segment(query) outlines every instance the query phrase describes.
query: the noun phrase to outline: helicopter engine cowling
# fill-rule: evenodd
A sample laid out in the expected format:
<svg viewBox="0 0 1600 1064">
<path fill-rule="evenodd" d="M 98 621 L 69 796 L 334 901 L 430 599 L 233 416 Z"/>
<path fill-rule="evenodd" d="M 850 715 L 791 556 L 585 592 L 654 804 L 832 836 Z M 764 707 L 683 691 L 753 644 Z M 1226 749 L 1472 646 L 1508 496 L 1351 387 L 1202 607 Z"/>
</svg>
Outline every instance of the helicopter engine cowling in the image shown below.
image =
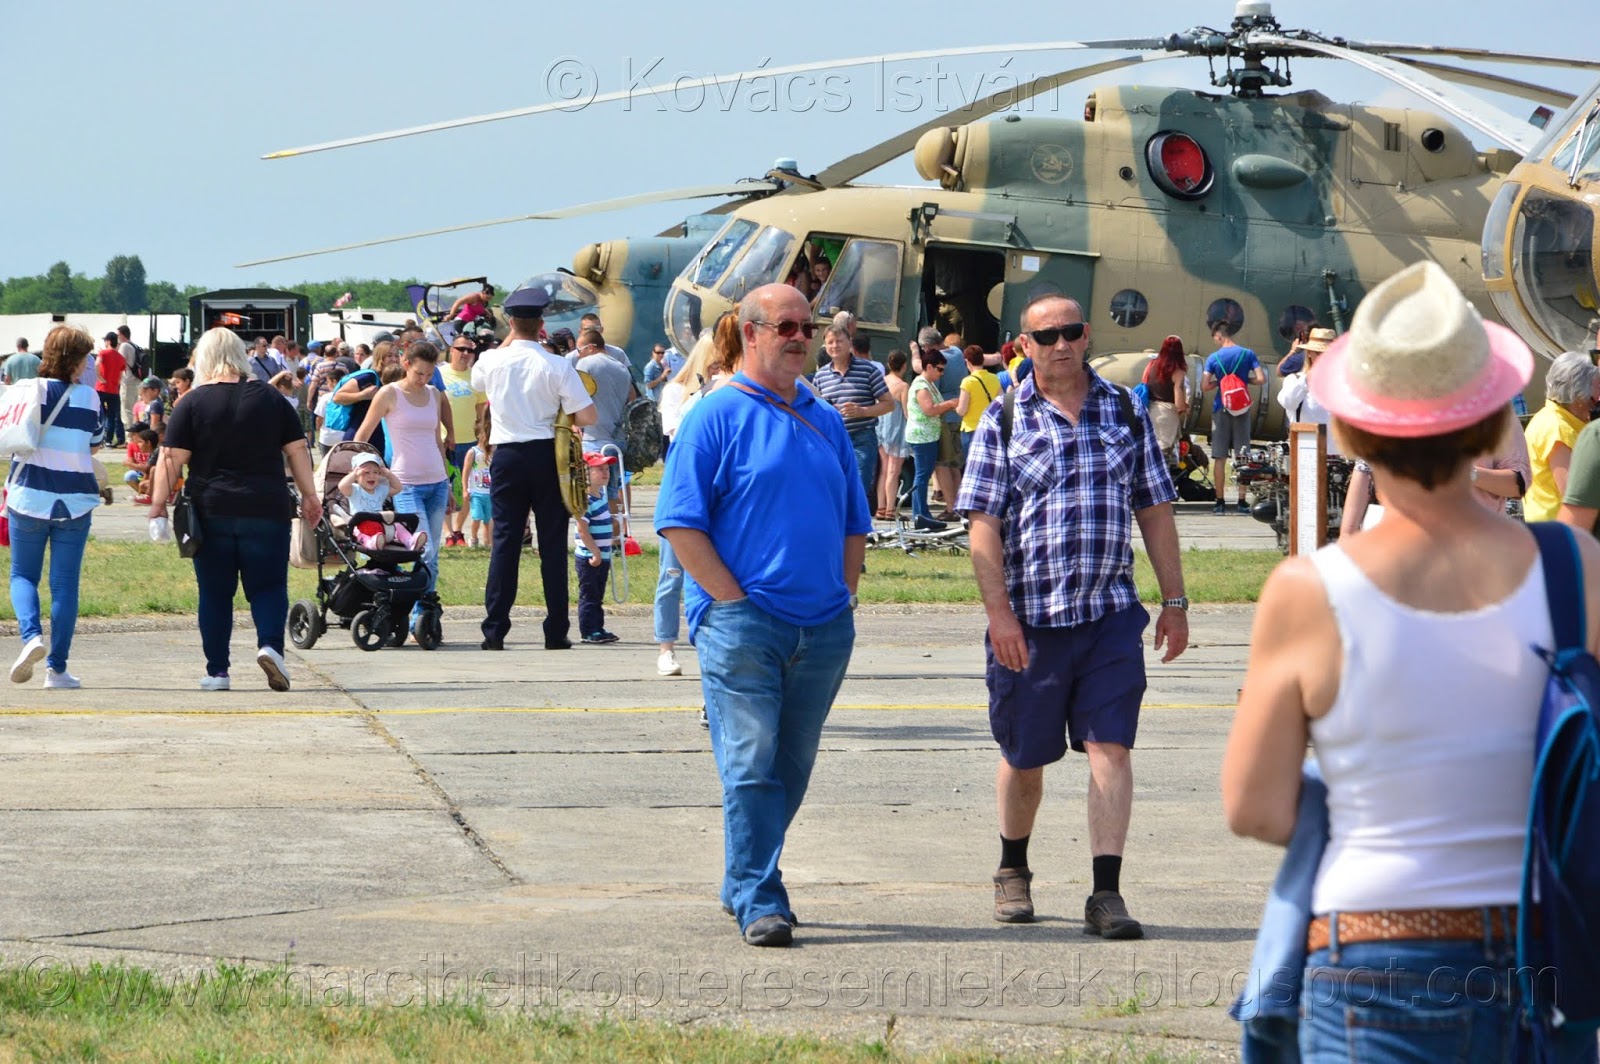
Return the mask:
<svg viewBox="0 0 1600 1064">
<path fill-rule="evenodd" d="M 929 181 L 938 181 L 946 190 L 954 190 L 961 186 L 969 139 L 968 126 L 938 128 L 925 133 L 918 141 L 914 151 L 915 166 L 920 176 Z"/>
</svg>

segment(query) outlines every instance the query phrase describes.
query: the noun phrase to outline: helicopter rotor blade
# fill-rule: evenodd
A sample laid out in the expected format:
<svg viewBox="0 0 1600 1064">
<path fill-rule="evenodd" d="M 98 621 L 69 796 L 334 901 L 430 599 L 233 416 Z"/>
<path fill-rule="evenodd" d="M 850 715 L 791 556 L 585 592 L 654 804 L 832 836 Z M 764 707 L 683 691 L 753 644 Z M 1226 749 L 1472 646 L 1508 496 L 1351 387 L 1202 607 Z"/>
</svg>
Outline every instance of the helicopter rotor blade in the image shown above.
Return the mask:
<svg viewBox="0 0 1600 1064">
<path fill-rule="evenodd" d="M 1157 52 L 1130 55 L 1045 76 L 1012 87 L 938 116 L 882 142 L 835 163 L 816 175 L 817 182 L 826 187 L 837 187 L 857 178 L 914 149 L 919 139 L 930 130 L 975 121 L 1068 83 L 1139 63 L 1184 57 L 1185 53 L 1171 52 Z"/>
<path fill-rule="evenodd" d="M 1569 107 L 1576 98 L 1575 94 L 1541 85 L 1479 71 L 1416 59 L 1402 59 L 1398 61 L 1410 67 L 1430 72 L 1445 80 L 1487 90 L 1500 92 L 1561 109 Z"/>
<path fill-rule="evenodd" d="M 237 264 L 236 268 L 243 268 L 328 254 L 525 221 L 565 219 L 669 201 L 726 196 L 745 196 L 754 191 L 774 191 L 777 186 L 769 181 L 747 181 L 726 185 L 700 186 L 635 195 L 593 202 L 547 211 L 396 235 L 332 247 L 254 260 Z"/>
<path fill-rule="evenodd" d="M 1392 56 L 1423 56 L 1450 57 L 1485 62 L 1493 62 L 1523 65 L 1600 70 L 1600 60 L 1569 58 L 1538 54 L 1506 52 L 1495 50 L 1381 42 L 1367 42 L 1347 41 L 1344 46 L 1355 51 Z"/>
<path fill-rule="evenodd" d="M 1474 129 L 1505 145 L 1525 154 L 1542 134 L 1540 130 L 1477 97 L 1463 94 L 1433 75 L 1406 65 L 1403 61 L 1318 41 L 1264 35 L 1255 39 L 1265 44 L 1297 48 L 1348 61 L 1383 77 L 1415 93 Z"/>
<path fill-rule="evenodd" d="M 1072 41 L 978 46 L 955 49 L 936 49 L 849 58 L 765 68 L 693 79 L 678 79 L 648 86 L 640 86 L 573 100 L 559 100 L 528 107 L 490 113 L 270 152 L 260 157 L 267 160 L 285 158 L 560 110 L 578 110 L 597 104 L 697 88 L 703 89 L 755 79 L 871 65 L 1008 53 L 1112 49 L 1164 50 L 1166 42 L 1151 37 L 1080 42 Z"/>
</svg>

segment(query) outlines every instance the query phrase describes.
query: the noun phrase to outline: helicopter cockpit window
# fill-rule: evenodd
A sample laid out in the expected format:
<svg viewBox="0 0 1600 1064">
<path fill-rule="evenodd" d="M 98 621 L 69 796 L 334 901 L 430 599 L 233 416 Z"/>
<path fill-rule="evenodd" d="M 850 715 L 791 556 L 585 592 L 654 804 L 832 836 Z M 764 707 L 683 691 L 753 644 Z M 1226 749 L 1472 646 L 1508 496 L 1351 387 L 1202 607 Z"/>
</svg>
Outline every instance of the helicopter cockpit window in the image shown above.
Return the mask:
<svg viewBox="0 0 1600 1064">
<path fill-rule="evenodd" d="M 1483 275 L 1486 280 L 1496 280 L 1504 277 L 1504 259 L 1505 241 L 1511 217 L 1512 208 L 1521 189 L 1520 183 L 1506 182 L 1497 194 L 1486 217 L 1482 246 L 1482 261 Z"/>
<path fill-rule="evenodd" d="M 718 287 L 718 294 L 732 300 L 739 300 L 748 292 L 763 285 L 783 280 L 783 271 L 795 242 L 793 236 L 780 228 L 768 226 L 755 238 L 748 250 Z"/>
<path fill-rule="evenodd" d="M 718 280 L 758 228 L 757 224 L 746 219 L 734 219 L 718 234 L 696 258 L 685 271 L 691 283 L 701 286 L 711 286 Z"/>
<path fill-rule="evenodd" d="M 1110 308 L 1112 319 L 1122 328 L 1134 328 L 1142 324 L 1147 318 L 1149 307 L 1148 301 L 1142 293 L 1133 289 L 1125 289 L 1116 293 L 1111 299 Z"/>
<path fill-rule="evenodd" d="M 1218 322 L 1226 326 L 1227 335 L 1234 337 L 1243 326 L 1245 318 L 1242 306 L 1231 298 L 1221 298 L 1212 302 L 1206 310 L 1206 323 L 1208 328 L 1214 331 Z"/>
<path fill-rule="evenodd" d="M 848 241 L 840 252 L 828 280 L 815 301 L 816 315 L 829 318 L 843 311 L 851 312 L 862 323 L 893 324 L 897 317 L 900 270 L 900 244 L 890 241 L 856 238 Z"/>
<path fill-rule="evenodd" d="M 1590 208 L 1582 203 L 1556 197 L 1536 188 L 1527 191 L 1515 226 L 1513 259 L 1514 283 L 1537 324 L 1557 345 L 1568 350 L 1589 350 L 1595 331 L 1600 295 L 1596 290 L 1594 263 L 1595 216 Z"/>
</svg>

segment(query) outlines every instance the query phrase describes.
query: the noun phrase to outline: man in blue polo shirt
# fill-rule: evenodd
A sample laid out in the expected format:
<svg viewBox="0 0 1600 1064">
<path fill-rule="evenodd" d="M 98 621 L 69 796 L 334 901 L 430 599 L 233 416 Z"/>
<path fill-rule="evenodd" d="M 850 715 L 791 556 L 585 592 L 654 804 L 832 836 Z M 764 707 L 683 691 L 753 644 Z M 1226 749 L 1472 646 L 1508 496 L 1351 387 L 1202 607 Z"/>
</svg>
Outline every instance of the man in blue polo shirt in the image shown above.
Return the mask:
<svg viewBox="0 0 1600 1064">
<path fill-rule="evenodd" d="M 725 866 L 720 898 L 751 946 L 788 946 L 794 919 L 778 865 L 787 827 L 801 804 L 818 748 L 821 729 L 844 676 L 854 642 L 853 605 L 871 519 L 842 417 L 796 381 L 807 367 L 811 309 L 801 292 L 785 284 L 757 288 L 740 305 L 743 369 L 729 384 L 706 395 L 680 427 L 667 461 L 655 513 L 655 529 L 669 541 L 685 573 L 686 610 L 691 639 L 698 650 L 712 745 L 723 787 Z"/>
</svg>

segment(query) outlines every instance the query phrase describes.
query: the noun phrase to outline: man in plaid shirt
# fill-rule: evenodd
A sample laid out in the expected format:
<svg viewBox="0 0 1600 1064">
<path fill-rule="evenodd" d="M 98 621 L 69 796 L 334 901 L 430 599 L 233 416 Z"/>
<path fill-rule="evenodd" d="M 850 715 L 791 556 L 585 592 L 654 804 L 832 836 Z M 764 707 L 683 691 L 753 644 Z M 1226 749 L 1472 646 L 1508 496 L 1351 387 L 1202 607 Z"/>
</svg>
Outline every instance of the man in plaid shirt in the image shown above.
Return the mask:
<svg viewBox="0 0 1600 1064">
<path fill-rule="evenodd" d="M 1153 641 L 1169 663 L 1188 645 L 1187 608 L 1172 501 L 1177 496 L 1143 405 L 1093 372 L 1084 362 L 1090 336 L 1079 304 L 1058 294 L 1038 297 L 1023 309 L 1020 351 L 1033 360 L 1033 374 L 1015 391 L 1008 444 L 1003 443 L 1001 404 L 985 412 L 974 436 L 956 508 L 968 514 L 973 565 L 988 618 L 987 661 L 991 729 L 1003 753 L 996 778 L 1002 855 L 994 880 L 997 921 L 1030 923 L 1034 917 L 1026 849 L 1042 797 L 1044 766 L 1061 759 L 1069 746 L 1089 756 L 1088 816 L 1094 886 L 1086 904 L 1085 931 L 1111 938 L 1138 938 L 1143 931 L 1120 897 L 1121 858 L 1130 818 L 1133 781 L 1130 758 L 1145 681 L 1142 634 L 1150 616 L 1139 603 L 1132 577 L 1131 522 L 1137 521 L 1164 598 Z"/>
</svg>

